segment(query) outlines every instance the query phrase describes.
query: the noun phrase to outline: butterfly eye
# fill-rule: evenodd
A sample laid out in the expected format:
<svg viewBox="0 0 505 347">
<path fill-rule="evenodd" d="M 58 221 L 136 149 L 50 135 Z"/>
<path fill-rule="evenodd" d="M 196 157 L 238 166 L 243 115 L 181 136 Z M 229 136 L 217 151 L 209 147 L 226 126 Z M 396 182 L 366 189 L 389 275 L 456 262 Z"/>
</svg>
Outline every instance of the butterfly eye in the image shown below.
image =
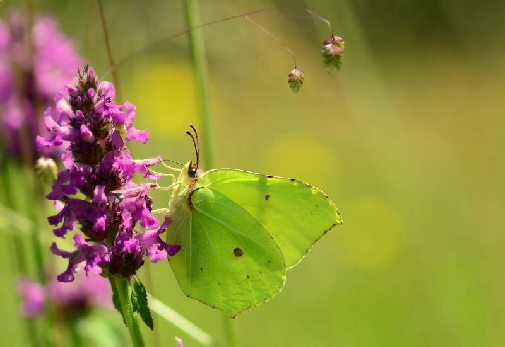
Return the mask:
<svg viewBox="0 0 505 347">
<path fill-rule="evenodd" d="M 191 164 L 188 170 L 188 175 L 189 177 L 193 178 L 195 177 L 197 172 L 197 168 L 192 166 Z"/>
</svg>

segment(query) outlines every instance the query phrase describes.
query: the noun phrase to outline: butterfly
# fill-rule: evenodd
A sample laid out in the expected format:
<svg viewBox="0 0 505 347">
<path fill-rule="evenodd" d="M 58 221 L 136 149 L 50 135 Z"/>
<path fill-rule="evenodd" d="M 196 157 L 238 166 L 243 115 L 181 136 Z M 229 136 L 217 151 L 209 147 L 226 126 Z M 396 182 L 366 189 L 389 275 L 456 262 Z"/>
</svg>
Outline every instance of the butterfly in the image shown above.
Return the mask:
<svg viewBox="0 0 505 347">
<path fill-rule="evenodd" d="M 298 264 L 317 241 L 330 230 L 342 222 L 337 208 L 328 196 L 320 190 L 306 183 L 294 179 L 261 174 L 235 169 L 216 169 L 203 172 L 199 167 L 199 150 L 198 133 L 192 125 L 193 132 L 187 132 L 192 138 L 196 153 L 196 162 L 189 161 L 182 169 L 174 185 L 168 211 L 172 221 L 167 230 L 167 243 L 182 246 L 178 253 L 169 257 L 170 265 L 182 290 L 187 296 L 223 311 L 231 317 L 271 299 L 284 288 L 287 270 Z"/>
</svg>

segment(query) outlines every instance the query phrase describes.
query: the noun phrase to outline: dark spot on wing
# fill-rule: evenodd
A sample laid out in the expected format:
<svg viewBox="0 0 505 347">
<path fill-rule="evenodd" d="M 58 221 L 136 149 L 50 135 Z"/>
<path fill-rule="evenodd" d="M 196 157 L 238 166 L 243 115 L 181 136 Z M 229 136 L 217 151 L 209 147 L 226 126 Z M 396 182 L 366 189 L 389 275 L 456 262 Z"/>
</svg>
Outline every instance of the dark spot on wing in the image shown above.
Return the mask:
<svg viewBox="0 0 505 347">
<path fill-rule="evenodd" d="M 268 175 L 265 177 L 269 178 L 273 178 L 273 175 Z"/>
<path fill-rule="evenodd" d="M 293 178 L 291 178 L 290 181 L 293 182 L 296 180 Z"/>
<path fill-rule="evenodd" d="M 234 255 L 237 257 L 239 257 L 243 255 L 243 250 L 242 252 L 241 248 L 237 247 L 233 250 Z"/>
<path fill-rule="evenodd" d="M 270 195 L 266 194 L 268 195 L 265 195 L 265 200 L 269 200 L 270 199 Z"/>
</svg>

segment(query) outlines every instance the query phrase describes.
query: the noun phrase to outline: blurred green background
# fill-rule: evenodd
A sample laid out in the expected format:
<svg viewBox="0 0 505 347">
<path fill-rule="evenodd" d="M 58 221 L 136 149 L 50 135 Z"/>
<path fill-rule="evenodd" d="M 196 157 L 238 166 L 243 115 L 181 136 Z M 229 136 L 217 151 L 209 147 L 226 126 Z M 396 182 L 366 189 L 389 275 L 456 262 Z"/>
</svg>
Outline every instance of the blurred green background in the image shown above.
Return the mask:
<svg viewBox="0 0 505 347">
<path fill-rule="evenodd" d="M 286 0 L 270 1 L 200 1 L 202 22 L 254 10 L 276 6 L 301 5 L 330 20 L 337 35 L 346 39 L 343 71 L 331 77 L 323 69 L 318 52 L 329 33 L 323 22 L 267 14 L 253 17 L 293 48 L 307 79 L 301 93 L 293 94 L 287 86 L 287 75 L 294 65 L 284 48 L 242 18 L 204 29 L 210 71 L 213 119 L 213 144 L 217 167 L 230 167 L 297 178 L 314 184 L 332 196 L 345 221 L 321 240 L 302 263 L 288 273 L 285 290 L 272 301 L 238 316 L 234 323 L 242 346 L 505 346 L 505 281 L 500 269 L 505 263 L 504 241 L 505 145 L 502 98 L 505 90 L 504 43 L 505 2 L 492 1 L 418 0 Z M 137 105 L 136 127 L 151 131 L 149 144 L 132 147 L 136 158 L 160 155 L 183 162 L 193 159 L 193 147 L 184 132 L 190 121 L 199 126 L 192 71 L 186 35 L 142 54 L 119 70 L 123 98 Z M 148 44 L 185 28 L 182 1 L 104 1 L 115 56 L 118 61 Z M 108 66 L 96 1 L 43 0 L 38 3 L 39 10 L 55 14 L 64 31 L 76 39 L 81 54 L 103 75 Z M 166 261 L 153 266 L 155 295 L 220 341 L 224 340 L 220 313 L 189 299 L 181 292 Z M 24 345 L 12 271 L 7 271 L 11 258 L 2 240 L 0 256 L 5 276 L 0 291 L 2 335 L 0 345 Z M 198 344 L 161 319 L 156 321 L 164 346 L 175 346 L 174 335 L 181 336 L 189 347 Z M 154 195 L 157 208 L 168 204 L 168 194 Z"/>
</svg>

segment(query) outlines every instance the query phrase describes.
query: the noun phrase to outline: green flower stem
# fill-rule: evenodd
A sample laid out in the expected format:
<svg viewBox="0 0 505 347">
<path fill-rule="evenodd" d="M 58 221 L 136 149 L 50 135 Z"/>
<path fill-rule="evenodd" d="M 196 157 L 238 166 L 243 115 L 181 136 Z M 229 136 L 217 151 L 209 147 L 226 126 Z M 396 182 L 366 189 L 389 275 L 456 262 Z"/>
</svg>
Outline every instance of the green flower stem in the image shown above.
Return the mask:
<svg viewBox="0 0 505 347">
<path fill-rule="evenodd" d="M 27 269 L 26 256 L 25 247 L 21 238 L 14 234 L 9 235 L 14 260 L 17 267 L 16 272 L 18 276 L 26 276 L 28 272 Z M 10 163 L 6 160 L 1 163 L 1 177 L 2 189 L 4 193 L 4 203 L 9 209 L 14 210 L 13 190 L 12 182 L 10 182 Z M 26 332 L 32 346 L 36 346 L 38 341 L 35 323 L 32 319 L 24 319 Z"/>
<path fill-rule="evenodd" d="M 189 38 L 197 88 L 200 116 L 200 133 L 203 140 L 202 153 L 205 166 L 208 169 L 214 167 L 213 159 L 211 127 L 211 113 L 207 63 L 205 53 L 205 46 L 201 31 L 195 30 L 189 30 Z M 188 28 L 196 28 L 200 23 L 199 9 L 197 0 L 185 0 L 185 11 Z M 225 333 L 227 347 L 237 347 L 236 336 L 232 320 L 227 315 L 223 313 L 223 322 Z"/>
<path fill-rule="evenodd" d="M 222 316 L 223 320 L 223 324 L 227 345 L 229 347 L 234 347 L 238 346 L 236 336 L 234 325 L 234 321 L 233 320 L 229 318 L 229 316 L 223 313 Z"/>
<path fill-rule="evenodd" d="M 29 199 L 29 216 L 33 223 L 32 228 L 31 238 L 38 279 L 39 282 L 44 284 L 46 282 L 46 278 L 44 264 L 45 265 L 42 247 L 40 240 L 40 209 L 43 209 L 45 202 L 43 198 L 43 190 L 37 177 L 36 178 L 30 170 L 25 170 L 26 177 L 26 181 L 30 182 L 30 189 L 31 187 L 34 195 L 33 200 Z"/>
<path fill-rule="evenodd" d="M 127 279 L 111 276 L 110 278 L 111 286 L 114 287 L 118 294 L 120 302 L 124 320 L 127 327 L 134 347 L 144 347 L 145 345 L 137 320 L 133 311 L 133 307 L 131 302 L 131 298 L 132 288 L 130 283 Z"/>
<path fill-rule="evenodd" d="M 82 347 L 83 345 L 83 340 L 80 334 L 79 329 L 78 322 L 77 320 L 73 320 L 67 324 L 68 326 L 68 330 L 70 339 L 72 342 L 72 346 L 77 347 Z"/>
<path fill-rule="evenodd" d="M 212 134 L 211 136 L 211 112 L 207 63 L 205 53 L 205 46 L 201 31 L 197 30 L 189 30 L 189 40 L 194 68 L 198 102 L 199 103 L 200 127 L 201 138 L 203 142 L 202 150 L 203 158 L 202 158 L 206 168 L 209 169 L 213 167 Z M 185 9 L 187 24 L 189 28 L 197 27 L 200 21 L 199 15 L 198 4 L 196 0 L 185 0 Z"/>
</svg>

